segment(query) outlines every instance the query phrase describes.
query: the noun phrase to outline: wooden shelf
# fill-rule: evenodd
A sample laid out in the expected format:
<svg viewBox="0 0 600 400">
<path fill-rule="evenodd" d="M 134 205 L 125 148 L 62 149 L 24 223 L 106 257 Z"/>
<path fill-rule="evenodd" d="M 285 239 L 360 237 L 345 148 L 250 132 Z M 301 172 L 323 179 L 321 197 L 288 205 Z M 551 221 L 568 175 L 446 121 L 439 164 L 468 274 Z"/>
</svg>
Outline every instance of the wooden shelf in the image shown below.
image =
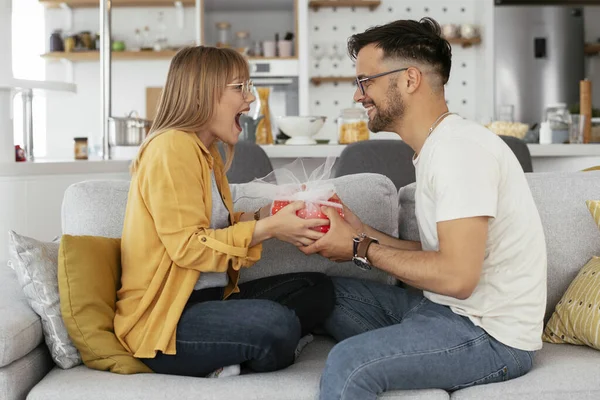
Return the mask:
<svg viewBox="0 0 600 400">
<path fill-rule="evenodd" d="M 481 42 L 481 38 L 480 37 L 477 37 L 468 39 L 462 38 L 451 38 L 446 40 L 450 43 L 450 44 L 463 46 L 461 47 L 466 48 L 482 43 Z"/>
<path fill-rule="evenodd" d="M 330 8 L 335 7 L 367 7 L 371 10 L 375 9 L 381 4 L 381 0 L 310 0 L 309 3 L 309 7 L 316 11 L 322 7 L 326 7 Z"/>
<path fill-rule="evenodd" d="M 176 0 L 112 0 L 112 7 L 165 7 L 174 6 Z M 49 8 L 57 8 L 64 4 L 71 8 L 90 8 L 99 7 L 99 0 L 39 0 L 40 3 Z M 195 0 L 181 0 L 183 6 L 195 6 Z"/>
<path fill-rule="evenodd" d="M 329 83 L 350 82 L 354 82 L 356 78 L 354 77 L 339 77 L 332 76 L 328 77 L 312 77 L 311 79 L 311 83 L 317 86 L 323 83 Z"/>
<path fill-rule="evenodd" d="M 176 54 L 177 50 L 168 50 L 159 52 L 151 51 L 112 51 L 112 60 L 169 60 Z M 41 57 L 47 60 L 52 61 L 65 60 L 73 62 L 82 62 L 99 61 L 99 51 L 76 51 L 74 52 L 53 52 L 42 54 Z M 293 56 L 294 57 L 249 57 L 248 61 L 263 61 L 286 60 L 297 60 L 297 57 Z"/>
<path fill-rule="evenodd" d="M 585 54 L 588 55 L 592 56 L 600 54 L 600 43 L 591 43 L 585 45 L 584 50 Z"/>
<path fill-rule="evenodd" d="M 123 51 L 117 52 L 113 51 L 111 54 L 111 60 L 164 60 L 171 59 L 176 53 L 176 51 L 162 51 L 158 52 L 152 51 Z M 76 52 L 58 52 L 44 53 L 41 57 L 47 60 L 66 60 L 75 62 L 98 61 L 100 56 L 98 51 L 80 51 Z"/>
</svg>

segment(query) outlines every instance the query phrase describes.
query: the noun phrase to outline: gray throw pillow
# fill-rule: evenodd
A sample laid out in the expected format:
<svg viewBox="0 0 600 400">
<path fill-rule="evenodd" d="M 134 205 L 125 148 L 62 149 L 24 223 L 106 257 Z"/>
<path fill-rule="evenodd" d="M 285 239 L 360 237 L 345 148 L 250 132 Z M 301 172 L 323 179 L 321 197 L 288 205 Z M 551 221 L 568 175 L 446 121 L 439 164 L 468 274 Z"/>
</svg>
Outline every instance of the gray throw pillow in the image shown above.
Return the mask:
<svg viewBox="0 0 600 400">
<path fill-rule="evenodd" d="M 80 354 L 73 344 L 69 337 L 61 314 L 57 273 L 60 241 L 43 242 L 9 231 L 9 266 L 15 271 L 17 278 L 30 305 L 36 314 L 40 316 L 46 344 L 55 363 L 63 369 L 68 369 L 81 364 Z"/>
</svg>

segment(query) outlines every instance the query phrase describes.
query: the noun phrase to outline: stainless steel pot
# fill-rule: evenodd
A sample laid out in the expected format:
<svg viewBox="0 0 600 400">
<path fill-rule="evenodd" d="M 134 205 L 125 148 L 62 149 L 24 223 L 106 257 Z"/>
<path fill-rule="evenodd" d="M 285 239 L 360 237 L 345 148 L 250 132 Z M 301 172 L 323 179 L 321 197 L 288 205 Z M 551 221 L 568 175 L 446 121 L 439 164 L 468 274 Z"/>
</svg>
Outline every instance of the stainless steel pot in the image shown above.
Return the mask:
<svg viewBox="0 0 600 400">
<path fill-rule="evenodd" d="M 146 136 L 151 126 L 151 121 L 139 117 L 137 111 L 132 111 L 125 117 L 109 117 L 109 142 L 110 146 L 136 146 L 140 145 Z"/>
</svg>

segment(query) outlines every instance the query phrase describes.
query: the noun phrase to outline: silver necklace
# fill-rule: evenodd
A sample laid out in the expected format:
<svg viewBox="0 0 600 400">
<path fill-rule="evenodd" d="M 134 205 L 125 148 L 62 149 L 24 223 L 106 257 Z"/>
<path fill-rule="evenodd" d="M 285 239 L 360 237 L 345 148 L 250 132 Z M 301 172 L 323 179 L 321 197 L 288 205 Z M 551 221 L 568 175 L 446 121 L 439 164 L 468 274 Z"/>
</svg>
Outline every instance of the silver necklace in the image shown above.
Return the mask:
<svg viewBox="0 0 600 400">
<path fill-rule="evenodd" d="M 438 124 L 444 117 L 454 113 L 448 111 L 439 116 L 435 122 L 433 123 L 429 129 L 429 132 L 427 138 L 429 137 Z M 413 160 L 415 160 L 417 156 L 417 155 L 416 151 L 413 155 Z"/>
<path fill-rule="evenodd" d="M 439 116 L 435 122 L 433 123 L 429 129 L 429 133 L 428 136 L 430 135 L 437 126 L 438 124 L 444 117 L 454 113 L 448 111 Z"/>
</svg>

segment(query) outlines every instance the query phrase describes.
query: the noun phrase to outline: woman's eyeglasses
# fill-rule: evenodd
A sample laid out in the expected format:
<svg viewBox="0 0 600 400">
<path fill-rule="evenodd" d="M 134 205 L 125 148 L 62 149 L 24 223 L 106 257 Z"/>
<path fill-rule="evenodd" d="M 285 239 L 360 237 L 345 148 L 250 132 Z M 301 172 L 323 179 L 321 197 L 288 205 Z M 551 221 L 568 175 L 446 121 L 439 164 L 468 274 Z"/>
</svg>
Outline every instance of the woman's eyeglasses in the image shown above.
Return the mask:
<svg viewBox="0 0 600 400">
<path fill-rule="evenodd" d="M 232 87 L 237 87 L 242 90 L 242 94 L 245 99 L 249 97 L 252 93 L 253 87 L 253 82 L 250 80 L 247 81 L 242 83 L 238 83 L 228 84 L 225 86 Z"/>
</svg>

